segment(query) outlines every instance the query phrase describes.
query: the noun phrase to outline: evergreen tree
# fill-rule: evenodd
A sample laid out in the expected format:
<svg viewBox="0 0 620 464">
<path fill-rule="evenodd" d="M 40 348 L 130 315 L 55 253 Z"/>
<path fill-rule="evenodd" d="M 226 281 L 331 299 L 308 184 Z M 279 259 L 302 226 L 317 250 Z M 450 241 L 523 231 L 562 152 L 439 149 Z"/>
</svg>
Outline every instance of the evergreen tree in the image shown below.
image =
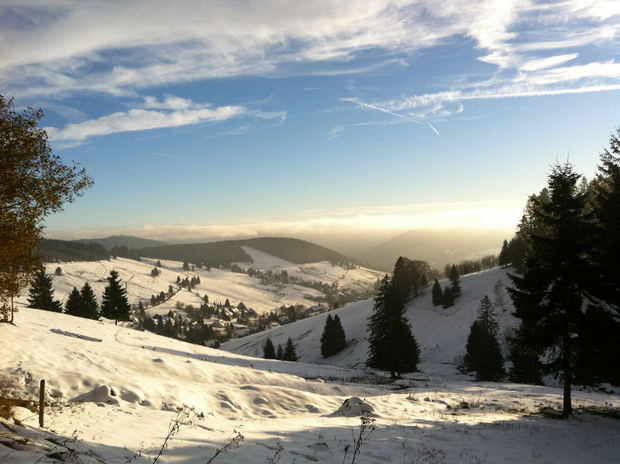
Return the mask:
<svg viewBox="0 0 620 464">
<path fill-rule="evenodd" d="M 265 342 L 263 349 L 263 358 L 268 359 L 276 359 L 276 354 L 275 349 L 273 343 L 269 337 L 268 337 Z"/>
<path fill-rule="evenodd" d="M 65 313 L 69 315 L 81 317 L 82 305 L 82 300 L 81 295 L 78 289 L 75 286 L 67 298 L 67 300 L 65 303 Z"/>
<path fill-rule="evenodd" d="M 504 240 L 499 256 L 499 265 L 501 266 L 505 266 L 509 265 L 512 261 L 510 256 L 509 253 L 509 248 L 507 240 Z"/>
<path fill-rule="evenodd" d="M 321 338 L 321 351 L 322 357 L 329 357 L 343 350 L 346 346 L 346 336 L 338 315 L 336 315 L 333 319 L 330 313 L 328 315 Z"/>
<path fill-rule="evenodd" d="M 419 360 L 419 347 L 411 332 L 411 328 L 405 316 L 404 302 L 399 296 L 398 292 L 387 274 L 382 282 L 381 287 L 374 300 L 374 313 L 370 316 L 368 325 L 369 333 L 369 354 L 367 365 L 373 368 L 389 371 L 393 379 L 402 373 L 412 372 L 416 371 Z"/>
<path fill-rule="evenodd" d="M 104 290 L 101 307 L 101 315 L 109 319 L 114 319 L 117 326 L 119 320 L 124 321 L 130 320 L 130 306 L 128 302 L 126 289 L 122 287 L 119 276 L 117 271 L 112 270 L 109 277 L 106 279 L 108 284 Z"/>
<path fill-rule="evenodd" d="M 443 293 L 442 300 L 443 308 L 446 309 L 454 305 L 454 298 L 451 287 L 446 287 Z"/>
<path fill-rule="evenodd" d="M 478 317 L 471 327 L 467 342 L 466 353 L 464 360 L 465 369 L 470 372 L 475 370 L 477 380 L 490 381 L 499 381 L 504 377 L 505 373 L 500 345 L 498 339 L 499 326 L 496 320 L 493 306 L 489 298 L 485 295 L 481 301 L 478 310 Z"/>
<path fill-rule="evenodd" d="M 333 318 L 334 348 L 334 354 L 341 352 L 346 346 L 346 335 L 340 319 L 337 313 Z"/>
<path fill-rule="evenodd" d="M 279 345 L 278 343 L 276 355 L 276 359 L 281 360 L 283 360 L 283 349 L 280 343 Z"/>
<path fill-rule="evenodd" d="M 461 295 L 461 289 L 459 275 L 456 265 L 453 264 L 449 275 L 449 279 L 451 283 L 451 292 L 454 299 Z"/>
<path fill-rule="evenodd" d="M 29 292 L 28 305 L 30 308 L 34 308 L 56 312 L 62 312 L 62 307 L 60 301 L 54 300 L 54 291 L 52 288 L 52 280 L 51 276 L 47 276 L 44 269 L 40 269 L 35 275 Z"/>
<path fill-rule="evenodd" d="M 432 302 L 434 306 L 438 306 L 438 305 L 442 304 L 443 296 L 443 292 L 441 286 L 438 281 L 436 278 L 432 289 Z"/>
<path fill-rule="evenodd" d="M 297 361 L 298 357 L 297 357 L 295 345 L 293 343 L 291 338 L 289 337 L 286 343 L 283 354 L 282 359 L 284 361 L 290 361 L 294 362 Z"/>
<path fill-rule="evenodd" d="M 513 362 L 508 375 L 509 380 L 516 383 L 520 383 L 536 385 L 543 385 L 542 372 L 542 366 L 537 353 L 529 348 L 517 337 L 511 337 L 509 340 L 510 344 L 509 355 L 509 360 Z"/>
<path fill-rule="evenodd" d="M 82 288 L 80 293 L 81 297 L 82 311 L 83 317 L 97 320 L 99 317 L 99 309 L 97 299 L 93 290 L 89 283 L 85 282 Z"/>
<path fill-rule="evenodd" d="M 592 299 L 585 288 L 592 279 L 592 268 L 588 258 L 592 245 L 592 218 L 586 208 L 585 195 L 577 192 L 577 183 L 580 177 L 573 169 L 571 164 L 554 166 L 549 177 L 549 199 L 531 197 L 530 210 L 526 212 L 526 223 L 535 227 L 524 228 L 524 234 L 531 247 L 531 254 L 525 259 L 523 276 L 510 275 L 514 288 L 508 289 L 516 309 L 514 314 L 522 322 L 516 332 L 516 338 L 533 353 L 543 358 L 541 364 L 543 372 L 562 379 L 564 387 L 563 417 L 572 415 L 571 386 L 579 379 L 579 383 L 588 384 L 597 380 L 585 367 L 592 362 L 596 362 L 598 343 L 591 335 L 591 324 L 603 318 L 611 325 L 615 323 L 601 311 L 596 311 L 587 304 Z"/>
</svg>

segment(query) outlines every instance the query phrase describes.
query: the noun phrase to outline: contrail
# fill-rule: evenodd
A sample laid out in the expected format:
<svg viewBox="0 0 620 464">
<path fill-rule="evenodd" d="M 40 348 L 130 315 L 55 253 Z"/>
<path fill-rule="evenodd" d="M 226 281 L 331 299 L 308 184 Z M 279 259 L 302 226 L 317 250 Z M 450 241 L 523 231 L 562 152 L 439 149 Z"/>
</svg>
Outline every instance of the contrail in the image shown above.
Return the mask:
<svg viewBox="0 0 620 464">
<path fill-rule="evenodd" d="M 440 136 L 440 134 L 432 124 L 431 124 L 427 121 L 425 121 L 434 132 L 439 136 Z"/>
</svg>

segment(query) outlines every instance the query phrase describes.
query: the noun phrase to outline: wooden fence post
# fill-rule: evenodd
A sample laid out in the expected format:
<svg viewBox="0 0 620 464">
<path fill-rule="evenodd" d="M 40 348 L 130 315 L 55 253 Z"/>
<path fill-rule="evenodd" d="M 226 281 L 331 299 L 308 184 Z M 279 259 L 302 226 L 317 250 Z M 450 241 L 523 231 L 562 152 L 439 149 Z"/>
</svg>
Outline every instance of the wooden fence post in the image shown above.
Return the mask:
<svg viewBox="0 0 620 464">
<path fill-rule="evenodd" d="M 40 380 L 40 388 L 39 409 L 39 423 L 40 427 L 44 427 L 44 421 L 45 399 L 45 379 Z"/>
</svg>

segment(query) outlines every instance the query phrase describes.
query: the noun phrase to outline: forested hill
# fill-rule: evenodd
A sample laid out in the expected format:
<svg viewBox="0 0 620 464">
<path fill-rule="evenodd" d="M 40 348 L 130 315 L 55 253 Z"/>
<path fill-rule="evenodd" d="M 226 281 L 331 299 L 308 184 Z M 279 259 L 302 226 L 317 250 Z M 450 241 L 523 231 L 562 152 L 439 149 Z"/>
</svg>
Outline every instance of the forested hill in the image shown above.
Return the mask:
<svg viewBox="0 0 620 464">
<path fill-rule="evenodd" d="M 243 250 L 242 246 L 247 246 L 297 264 L 303 264 L 324 261 L 329 261 L 344 264 L 353 262 L 353 260 L 341 254 L 327 248 L 300 239 L 267 237 L 243 240 L 225 241 L 206 243 L 172 245 L 143 248 L 138 251 L 141 256 L 156 259 L 165 259 L 212 266 L 227 266 L 235 262 L 252 262 L 252 258 Z"/>
<path fill-rule="evenodd" d="M 103 238 L 85 239 L 74 240 L 74 242 L 86 244 L 91 243 L 96 243 L 101 245 L 108 250 L 110 250 L 115 247 L 125 247 L 133 249 L 139 249 L 147 247 L 152 247 L 166 245 L 165 242 L 137 237 L 122 235 L 116 235 Z"/>
<path fill-rule="evenodd" d="M 43 261 L 48 262 L 73 261 L 96 261 L 110 258 L 109 254 L 103 245 L 96 243 L 81 243 L 74 241 L 69 241 L 49 239 L 42 239 L 38 248 L 38 253 L 43 257 Z"/>
</svg>

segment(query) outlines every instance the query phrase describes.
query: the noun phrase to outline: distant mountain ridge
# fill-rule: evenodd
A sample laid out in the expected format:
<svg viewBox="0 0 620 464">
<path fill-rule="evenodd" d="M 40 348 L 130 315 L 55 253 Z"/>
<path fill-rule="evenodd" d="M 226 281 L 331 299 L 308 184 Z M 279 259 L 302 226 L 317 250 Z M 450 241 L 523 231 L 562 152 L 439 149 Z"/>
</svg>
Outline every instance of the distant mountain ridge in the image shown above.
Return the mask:
<svg viewBox="0 0 620 464">
<path fill-rule="evenodd" d="M 448 229 L 444 230 L 418 229 L 401 234 L 376 246 L 359 257 L 373 268 L 384 270 L 391 270 L 399 256 L 405 256 L 411 259 L 427 261 L 432 267 L 441 268 L 447 263 L 457 263 L 467 259 L 478 257 L 482 254 L 498 254 L 504 239 L 511 237 L 515 234 L 504 229 Z"/>
<path fill-rule="evenodd" d="M 74 242 L 86 244 L 91 243 L 97 243 L 109 250 L 116 246 L 123 246 L 134 249 L 138 249 L 157 246 L 168 245 L 168 243 L 166 242 L 125 235 L 115 235 L 103 238 L 84 239 L 74 240 Z"/>
</svg>

